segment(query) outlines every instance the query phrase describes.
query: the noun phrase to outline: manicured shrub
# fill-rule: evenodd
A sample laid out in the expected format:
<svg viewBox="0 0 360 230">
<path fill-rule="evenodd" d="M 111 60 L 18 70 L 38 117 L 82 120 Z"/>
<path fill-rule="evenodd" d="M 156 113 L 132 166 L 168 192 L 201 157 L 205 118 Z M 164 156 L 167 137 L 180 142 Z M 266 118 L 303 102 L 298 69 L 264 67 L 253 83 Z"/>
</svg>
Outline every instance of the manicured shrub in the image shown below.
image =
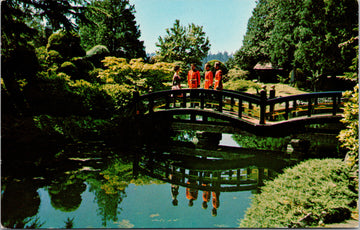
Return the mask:
<svg viewBox="0 0 360 230">
<path fill-rule="evenodd" d="M 210 70 L 214 73 L 214 77 L 216 72 L 215 66 L 214 68 L 216 62 L 219 62 L 220 64 L 220 69 L 222 70 L 223 78 L 223 82 L 229 81 L 228 80 L 228 75 L 227 77 L 228 71 L 228 70 L 226 66 L 223 62 L 216 60 L 212 60 L 207 62 L 207 64 L 211 65 L 210 66 Z"/>
<path fill-rule="evenodd" d="M 229 90 L 242 91 L 246 91 L 250 88 L 255 88 L 257 91 L 261 89 L 261 85 L 257 83 L 248 80 L 244 80 L 233 78 L 232 79 L 225 83 L 224 84 L 224 88 Z"/>
<path fill-rule="evenodd" d="M 59 63 L 62 63 L 64 59 L 60 53 L 58 51 L 54 50 L 50 50 L 47 52 L 46 61 L 47 67 L 49 67 L 55 65 L 57 66 L 61 64 Z"/>
<path fill-rule="evenodd" d="M 64 59 L 69 59 L 73 57 L 78 57 L 85 56 L 86 52 L 85 51 L 81 46 L 80 43 L 80 39 L 79 35 L 74 32 L 64 31 L 63 30 L 53 34 L 49 37 L 47 47 L 46 46 L 48 53 L 51 49 L 52 50 L 58 51 Z"/>
<path fill-rule="evenodd" d="M 77 75 L 76 74 L 78 73 L 78 69 L 77 68 L 72 62 L 67 61 L 63 63 L 62 63 L 60 67 L 57 70 L 57 72 L 62 72 L 72 77 Z"/>
<path fill-rule="evenodd" d="M 340 159 L 314 159 L 305 161 L 292 168 L 285 169 L 283 174 L 274 180 L 266 182 L 262 188 L 261 193 L 254 196 L 251 206 L 246 212 L 245 218 L 240 222 L 240 227 L 249 228 L 272 228 L 317 226 L 328 223 L 338 222 L 350 218 L 350 213 L 357 201 L 358 195 L 349 189 L 349 170 L 345 163 Z"/>
<path fill-rule="evenodd" d="M 102 45 L 97 45 L 95 46 L 86 52 L 86 58 L 92 62 L 97 68 L 99 68 L 103 66 L 101 61 L 105 58 L 105 57 L 110 55 L 110 52 L 106 46 Z"/>
<path fill-rule="evenodd" d="M 69 60 L 76 66 L 77 70 L 76 74 L 74 77 L 72 74 L 73 79 L 82 79 L 86 80 L 90 82 L 94 82 L 94 79 L 90 77 L 90 76 L 89 72 L 93 70 L 95 68 L 92 62 L 82 57 L 75 57 Z"/>
<path fill-rule="evenodd" d="M 249 76 L 249 71 L 245 71 L 240 69 L 241 68 L 236 67 L 234 68 L 229 70 L 227 76 L 228 74 L 228 79 L 230 80 L 234 79 L 247 80 Z"/>
</svg>

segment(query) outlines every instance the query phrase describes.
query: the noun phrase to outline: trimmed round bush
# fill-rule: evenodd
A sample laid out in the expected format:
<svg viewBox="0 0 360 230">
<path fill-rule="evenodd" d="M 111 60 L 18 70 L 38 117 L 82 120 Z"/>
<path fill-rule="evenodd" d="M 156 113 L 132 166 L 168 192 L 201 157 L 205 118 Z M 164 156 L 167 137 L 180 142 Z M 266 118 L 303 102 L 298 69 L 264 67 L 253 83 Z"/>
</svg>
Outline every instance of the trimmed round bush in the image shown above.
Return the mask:
<svg viewBox="0 0 360 230">
<path fill-rule="evenodd" d="M 357 194 L 349 189 L 349 169 L 342 159 L 311 159 L 303 162 L 292 168 L 288 168 L 275 180 L 266 182 L 260 194 L 256 194 L 253 199 L 251 206 L 247 211 L 245 217 L 240 223 L 240 227 L 247 228 L 279 228 L 315 226 L 320 226 L 324 224 L 339 222 L 350 218 L 351 210 L 356 207 Z"/>
<path fill-rule="evenodd" d="M 49 37 L 47 47 L 47 51 L 54 50 L 58 51 L 61 55 L 63 57 L 67 59 L 74 57 L 78 57 L 85 56 L 85 50 L 81 47 L 80 43 L 80 39 L 79 35 L 74 32 L 64 31 L 60 31 L 58 32 L 53 34 Z"/>
<path fill-rule="evenodd" d="M 228 73 L 228 70 L 226 66 L 223 62 L 216 60 L 213 60 L 209 61 L 206 63 L 210 65 L 210 70 L 213 71 L 214 75 L 216 71 L 215 67 L 214 67 L 216 62 L 219 62 L 220 64 L 220 68 L 222 71 L 224 76 L 225 75 Z M 223 81 L 225 80 L 224 78 Z"/>
<path fill-rule="evenodd" d="M 57 71 L 60 72 L 62 72 L 72 77 L 76 76 L 77 72 L 78 74 L 78 70 L 77 68 L 72 62 L 66 61 L 67 62 L 62 63 L 60 67 Z"/>
<path fill-rule="evenodd" d="M 89 60 L 98 68 L 102 67 L 102 62 L 101 62 L 105 57 L 110 55 L 110 51 L 109 50 L 106 46 L 102 45 L 96 45 L 88 51 L 86 53 L 86 58 Z"/>
</svg>

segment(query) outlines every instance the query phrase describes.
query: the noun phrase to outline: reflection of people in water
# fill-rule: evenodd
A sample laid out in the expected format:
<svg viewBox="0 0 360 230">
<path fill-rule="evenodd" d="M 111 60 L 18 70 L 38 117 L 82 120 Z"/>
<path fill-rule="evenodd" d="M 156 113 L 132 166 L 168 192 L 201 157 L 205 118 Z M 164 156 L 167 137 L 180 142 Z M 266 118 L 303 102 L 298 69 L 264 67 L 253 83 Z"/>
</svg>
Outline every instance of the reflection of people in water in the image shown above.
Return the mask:
<svg viewBox="0 0 360 230">
<path fill-rule="evenodd" d="M 178 202 L 177 197 L 179 193 L 179 185 L 176 184 L 177 182 L 178 184 L 179 180 L 175 174 L 174 173 L 175 171 L 173 166 L 171 166 L 171 174 L 169 176 L 170 181 L 173 181 L 175 184 L 171 184 L 171 188 L 172 202 L 173 205 L 176 206 L 178 205 Z"/>
<path fill-rule="evenodd" d="M 217 210 L 219 207 L 220 203 L 219 196 L 220 196 L 220 192 L 218 191 L 213 191 L 212 194 L 212 203 L 213 207 L 212 212 L 212 216 L 217 216 Z"/>
<path fill-rule="evenodd" d="M 172 200 L 172 204 L 175 206 L 179 205 L 178 204 L 177 195 L 179 194 L 178 190 L 179 192 L 179 186 L 177 185 L 171 184 L 171 188 Z"/>
<path fill-rule="evenodd" d="M 193 201 L 197 199 L 198 193 L 198 189 L 192 188 L 191 189 L 191 185 L 195 185 L 195 186 L 197 185 L 196 181 L 190 178 L 189 179 L 187 182 L 188 185 L 190 185 L 190 187 L 187 187 L 186 190 L 186 197 L 189 201 L 189 205 L 190 207 L 193 206 Z M 189 175 L 193 175 L 195 174 L 191 171 L 190 171 Z"/>
<path fill-rule="evenodd" d="M 203 200 L 202 207 L 203 209 L 207 209 L 208 205 L 207 203 L 210 201 L 211 194 L 210 191 L 208 191 L 204 190 L 203 193 Z M 207 187 L 208 185 L 209 184 L 203 183 L 202 186 Z"/>
</svg>

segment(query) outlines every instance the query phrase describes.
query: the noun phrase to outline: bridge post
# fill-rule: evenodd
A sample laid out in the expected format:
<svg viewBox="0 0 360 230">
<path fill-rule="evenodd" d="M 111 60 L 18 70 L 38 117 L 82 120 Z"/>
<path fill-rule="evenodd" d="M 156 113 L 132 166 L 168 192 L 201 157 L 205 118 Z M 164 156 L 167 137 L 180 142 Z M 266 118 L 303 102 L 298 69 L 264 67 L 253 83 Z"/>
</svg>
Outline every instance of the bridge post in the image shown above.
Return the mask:
<svg viewBox="0 0 360 230">
<path fill-rule="evenodd" d="M 335 96 L 332 97 L 333 103 L 332 115 L 335 116 L 337 111 L 337 104 L 336 100 L 337 102 L 337 97 Z"/>
<path fill-rule="evenodd" d="M 260 92 L 260 119 L 259 123 L 261 124 L 265 124 L 265 117 L 267 101 L 266 89 L 264 86 L 263 88 Z"/>
<path fill-rule="evenodd" d="M 242 104 L 243 106 L 242 100 L 243 99 L 239 98 L 238 107 L 239 108 L 238 113 L 238 117 L 241 118 L 242 116 Z"/>
<path fill-rule="evenodd" d="M 204 92 L 201 92 L 200 95 L 201 99 L 200 106 L 201 109 L 204 109 L 205 105 L 205 97 Z"/>
<path fill-rule="evenodd" d="M 269 99 L 271 99 L 275 98 L 275 91 L 276 93 L 275 89 L 275 85 L 272 85 L 270 90 L 269 93 Z M 271 104 L 270 107 L 270 119 L 271 121 L 275 120 L 273 115 L 274 109 L 274 104 Z"/>
<path fill-rule="evenodd" d="M 140 94 L 139 93 L 136 88 L 135 91 L 133 93 L 133 99 L 135 106 L 134 105 L 135 109 L 135 115 L 139 115 L 140 113 L 138 106 Z"/>
<path fill-rule="evenodd" d="M 223 98 L 221 93 L 218 94 L 218 98 L 219 102 L 218 100 L 219 106 L 219 110 L 217 111 L 222 112 L 223 106 Z"/>
<path fill-rule="evenodd" d="M 311 117 L 312 107 L 312 103 L 311 96 L 308 100 L 308 107 L 307 116 L 310 117 Z"/>
<path fill-rule="evenodd" d="M 186 92 L 185 92 L 181 95 L 183 95 L 183 98 L 181 99 L 183 99 L 181 107 L 186 108 L 186 99 L 187 101 L 186 96 Z"/>
</svg>

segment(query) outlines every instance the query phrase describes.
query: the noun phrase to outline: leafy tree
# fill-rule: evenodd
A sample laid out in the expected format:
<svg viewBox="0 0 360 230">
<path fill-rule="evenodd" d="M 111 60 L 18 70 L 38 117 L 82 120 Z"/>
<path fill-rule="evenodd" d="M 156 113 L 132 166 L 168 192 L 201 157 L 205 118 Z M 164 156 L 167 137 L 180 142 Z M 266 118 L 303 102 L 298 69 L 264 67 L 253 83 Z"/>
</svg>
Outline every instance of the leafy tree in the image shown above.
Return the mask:
<svg viewBox="0 0 360 230">
<path fill-rule="evenodd" d="M 166 62 L 170 62 L 181 61 L 187 64 L 195 63 L 200 66 L 201 60 L 206 57 L 208 52 L 210 48 L 210 43 L 208 37 L 204 37 L 206 36 L 202 26 L 198 26 L 194 24 L 190 24 L 186 27 L 180 25 L 180 20 L 176 20 L 172 28 L 167 28 L 166 31 L 167 34 L 163 37 L 159 36 L 156 46 L 161 49 L 156 52 L 157 56 L 157 60 Z"/>
<path fill-rule="evenodd" d="M 1 2 L 1 40 L 2 46 L 1 51 L 2 77 L 4 85 L 7 91 L 9 100 L 13 103 L 18 110 L 24 110 L 26 106 L 20 88 L 18 81 L 25 79 L 29 81 L 33 80 L 40 67 L 38 62 L 33 44 L 36 44 L 35 39 L 38 38 L 37 30 L 31 27 L 35 25 L 28 22 L 44 19 L 51 24 L 53 29 L 65 28 L 69 30 L 76 30 L 76 24 L 70 19 L 76 18 L 85 20 L 82 13 L 83 8 L 81 5 L 85 0 L 56 0 L 52 1 L 30 0 L 10 0 Z"/>
<path fill-rule="evenodd" d="M 136 23 L 134 14 L 135 10 L 134 5 L 130 5 L 129 0 L 106 0 L 102 1 L 94 0 L 89 4 L 86 16 L 96 24 L 80 24 L 80 34 L 83 46 L 88 50 L 97 45 L 105 45 L 109 50 L 111 56 L 121 57 L 129 59 L 136 58 L 146 58 L 145 48 L 143 42 L 139 40 L 141 33 Z"/>
<path fill-rule="evenodd" d="M 247 31 L 244 37 L 243 45 L 234 55 L 234 62 L 238 64 L 240 68 L 247 70 L 251 69 L 255 66 L 257 62 L 270 59 L 270 55 L 268 50 L 269 48 L 268 44 L 271 32 L 274 26 L 274 22 L 273 22 L 275 13 L 274 12 L 275 4 L 270 0 L 259 0 L 255 9 L 247 24 Z"/>
<path fill-rule="evenodd" d="M 358 23 L 357 0 L 343 0 L 339 1 L 331 0 L 300 0 L 296 1 L 260 0 L 254 10 L 253 15 L 249 20 L 247 33 L 244 38 L 244 45 L 235 55 L 234 59 L 238 62 L 241 68 L 250 69 L 259 61 L 269 59 L 273 65 L 281 67 L 288 71 L 292 69 L 299 68 L 303 70 L 309 78 L 313 85 L 322 76 L 339 74 L 344 72 L 350 66 L 355 54 L 350 48 L 342 49 L 338 47 L 339 43 L 357 35 Z"/>
</svg>

